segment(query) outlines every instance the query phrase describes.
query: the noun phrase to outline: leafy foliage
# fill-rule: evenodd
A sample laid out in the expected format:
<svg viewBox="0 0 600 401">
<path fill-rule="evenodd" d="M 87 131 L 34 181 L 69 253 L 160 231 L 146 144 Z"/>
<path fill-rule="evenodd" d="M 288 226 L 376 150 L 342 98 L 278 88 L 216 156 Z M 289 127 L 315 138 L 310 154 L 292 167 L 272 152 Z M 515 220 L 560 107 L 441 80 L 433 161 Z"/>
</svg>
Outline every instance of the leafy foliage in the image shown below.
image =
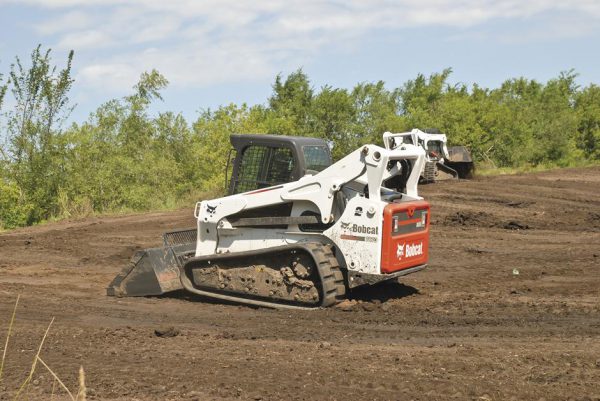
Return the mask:
<svg viewBox="0 0 600 401">
<path fill-rule="evenodd" d="M 449 83 L 451 68 L 428 76 L 420 74 L 397 89 L 387 89 L 384 82 L 360 83 L 349 89 L 325 86 L 316 90 L 303 70 L 275 78 L 268 104 L 254 106 L 230 104 L 201 112 L 195 121 L 188 123 L 182 115 L 169 112 L 153 115 L 148 111 L 153 102 L 162 100 L 161 92 L 168 84 L 167 79 L 155 70 L 143 74 L 129 96 L 104 102 L 85 122 L 62 127 L 72 108 L 67 96 L 74 82 L 71 76 L 72 51 L 63 69 L 52 66 L 51 50 L 43 51 L 39 45 L 32 53 L 27 68 L 17 57 L 6 82 L 0 74 L 0 108 L 5 95 L 13 95 L 14 107 L 2 114 L 5 142 L 0 149 L 0 229 L 33 224 L 50 218 L 78 216 L 95 213 L 176 207 L 183 200 L 197 199 L 202 192 L 221 193 L 225 187 L 224 176 L 230 148 L 229 137 L 232 133 L 263 133 L 320 137 L 334 143 L 334 158 L 339 158 L 365 143 L 380 143 L 384 131 L 402 132 L 414 128 L 437 128 L 448 135 L 450 144 L 467 145 L 477 160 L 502 168 L 545 165 L 561 166 L 600 161 L 600 87 L 593 84 L 581 89 L 576 83 L 577 74 L 570 70 L 545 83 L 523 78 L 509 79 L 495 89 Z"/>
<path fill-rule="evenodd" d="M 3 226 L 13 226 L 17 222 L 34 223 L 56 212 L 57 196 L 61 184 L 66 178 L 61 164 L 66 151 L 57 134 L 62 124 L 68 117 L 70 110 L 68 93 L 72 85 L 71 68 L 73 52 L 69 53 L 66 67 L 61 70 L 51 66 L 50 50 L 42 52 L 39 45 L 31 54 L 31 67 L 25 68 L 18 56 L 12 65 L 9 77 L 11 91 L 15 104 L 14 109 L 8 112 L 6 126 L 8 142 L 7 149 L 2 151 L 2 185 L 15 206 L 6 211 L 4 206 L 0 211 Z M 18 189 L 18 198 L 15 198 L 15 189 Z"/>
</svg>

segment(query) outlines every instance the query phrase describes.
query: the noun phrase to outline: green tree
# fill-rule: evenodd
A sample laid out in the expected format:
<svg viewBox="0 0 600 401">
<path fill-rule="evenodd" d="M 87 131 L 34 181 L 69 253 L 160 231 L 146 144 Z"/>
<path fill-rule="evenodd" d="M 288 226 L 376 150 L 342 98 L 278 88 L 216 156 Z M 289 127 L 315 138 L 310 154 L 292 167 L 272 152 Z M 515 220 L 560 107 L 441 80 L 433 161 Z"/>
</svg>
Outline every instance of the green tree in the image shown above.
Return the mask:
<svg viewBox="0 0 600 401">
<path fill-rule="evenodd" d="M 312 103 L 311 118 L 311 132 L 318 136 L 334 143 L 333 156 L 337 159 L 348 153 L 355 139 L 354 126 L 353 124 L 356 117 L 353 99 L 346 89 L 335 89 L 329 86 L 325 86 L 321 90 L 314 98 Z"/>
<path fill-rule="evenodd" d="M 269 107 L 273 114 L 269 120 L 269 133 L 275 133 L 283 135 L 311 135 L 311 121 L 310 121 L 313 97 L 313 90 L 310 85 L 308 77 L 300 68 L 292 73 L 283 81 L 282 76 L 278 74 L 273 85 L 273 93 L 269 99 Z"/>
<path fill-rule="evenodd" d="M 448 86 L 448 79 L 452 72 L 452 69 L 448 68 L 439 73 L 431 74 L 428 79 L 422 74 L 418 74 L 414 80 L 408 80 L 398 92 L 401 98 L 400 113 L 405 114 L 409 114 L 417 110 L 428 110 L 435 111 L 438 104 L 444 95 L 444 91 Z"/>
<path fill-rule="evenodd" d="M 577 116 L 578 125 L 577 130 L 577 147 L 583 151 L 585 156 L 596 161 L 600 160 L 600 87 L 594 84 L 592 84 L 576 94 L 575 101 L 575 109 Z"/>
<path fill-rule="evenodd" d="M 156 119 L 149 116 L 148 109 L 153 101 L 162 99 L 160 93 L 169 82 L 154 69 L 149 73 L 143 73 L 134 88 L 133 94 L 122 99 L 111 100 L 98 108 L 88 121 L 80 126 L 74 125 L 67 134 L 69 154 L 68 170 L 71 184 L 67 192 L 68 208 L 76 211 L 87 207 L 95 211 L 155 209 L 175 202 L 183 183 L 181 163 L 191 164 L 185 145 L 189 142 L 190 130 L 181 116 L 170 113 L 160 114 Z"/>
<path fill-rule="evenodd" d="M 241 106 L 231 105 L 219 107 L 216 111 L 205 110 L 194 123 L 193 128 L 198 145 L 195 149 L 195 156 L 199 163 L 197 188 L 213 193 L 223 193 L 226 189 L 226 184 L 224 180 L 225 172 L 231 147 L 229 138 L 231 134 L 261 133 L 268 132 L 272 127 L 273 121 L 264 108 L 260 106 L 249 107 L 243 103 Z M 281 133 L 276 131 L 271 133 Z"/>
<path fill-rule="evenodd" d="M 403 120 L 398 118 L 398 113 L 400 110 L 400 91 L 396 89 L 391 91 L 387 90 L 383 81 L 379 81 L 376 83 L 361 83 L 356 85 L 352 91 L 352 97 L 354 101 L 355 114 L 355 118 L 353 126 L 354 138 L 351 142 L 353 148 L 355 148 L 364 142 L 381 144 L 383 131 L 399 131 L 404 124 Z"/>
<path fill-rule="evenodd" d="M 56 200 L 60 185 L 64 180 L 64 171 L 62 165 L 64 151 L 58 138 L 61 134 L 62 125 L 72 110 L 69 101 L 68 93 L 73 83 L 71 76 L 72 50 L 68 55 L 65 69 L 59 70 L 52 65 L 51 50 L 41 51 L 41 44 L 31 53 L 30 66 L 25 67 L 18 57 L 11 66 L 10 75 L 10 87 L 15 104 L 14 109 L 7 113 L 7 130 L 8 144 L 7 157 L 10 161 L 9 166 L 11 181 L 19 190 L 20 195 L 18 204 L 35 206 L 24 208 L 30 211 L 26 221 L 30 224 L 49 217 L 56 212 Z"/>
<path fill-rule="evenodd" d="M 572 71 L 561 72 L 558 78 L 548 81 L 541 92 L 541 96 L 535 108 L 537 112 L 537 118 L 532 118 L 534 128 L 533 137 L 535 144 L 532 150 L 534 156 L 531 161 L 535 164 L 542 163 L 555 163 L 561 165 L 570 164 L 583 156 L 583 152 L 577 149 L 577 130 L 578 126 L 577 117 L 573 107 L 576 95 L 579 88 L 575 81 L 577 74 Z"/>
<path fill-rule="evenodd" d="M 2 73 L 0 73 L 0 111 L 1 113 L 4 98 L 8 88 L 8 83 L 3 83 L 3 78 L 4 78 Z"/>
<path fill-rule="evenodd" d="M 29 214 L 29 205 L 25 205 L 20 200 L 22 196 L 18 187 L 11 178 L 9 168 L 9 159 L 4 149 L 4 144 L 0 143 L 0 229 L 7 229 L 25 225 Z M 3 101 L 8 88 L 8 83 L 3 81 L 3 75 L 0 73 L 0 112 L 1 112 Z"/>
</svg>

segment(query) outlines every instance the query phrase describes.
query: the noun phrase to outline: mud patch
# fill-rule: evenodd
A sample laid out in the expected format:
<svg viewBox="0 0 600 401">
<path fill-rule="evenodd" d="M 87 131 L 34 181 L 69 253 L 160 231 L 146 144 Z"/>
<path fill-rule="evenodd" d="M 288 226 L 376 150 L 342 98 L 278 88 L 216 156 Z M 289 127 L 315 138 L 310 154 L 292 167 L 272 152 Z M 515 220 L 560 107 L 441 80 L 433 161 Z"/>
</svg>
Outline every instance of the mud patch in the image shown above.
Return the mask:
<svg viewBox="0 0 600 401">
<path fill-rule="evenodd" d="M 458 211 L 451 215 L 446 217 L 443 224 L 450 226 L 476 226 L 491 227 L 495 225 L 494 217 L 488 213 L 480 211 L 479 212 L 465 211 Z"/>
<path fill-rule="evenodd" d="M 530 226 L 526 224 L 520 222 L 514 221 L 510 221 L 502 225 L 502 228 L 509 230 L 526 230 L 530 229 Z"/>
<path fill-rule="evenodd" d="M 533 205 L 537 202 L 529 201 L 511 201 L 506 204 L 506 205 L 513 208 L 525 208 L 529 206 Z"/>
<path fill-rule="evenodd" d="M 175 337 L 181 334 L 181 332 L 177 329 L 176 328 L 171 326 L 172 327 L 164 328 L 159 328 L 154 330 L 154 333 L 156 337 L 165 338 Z"/>
<path fill-rule="evenodd" d="M 588 213 L 587 221 L 594 227 L 596 228 L 600 228 L 600 213 L 596 212 L 592 212 Z"/>
</svg>

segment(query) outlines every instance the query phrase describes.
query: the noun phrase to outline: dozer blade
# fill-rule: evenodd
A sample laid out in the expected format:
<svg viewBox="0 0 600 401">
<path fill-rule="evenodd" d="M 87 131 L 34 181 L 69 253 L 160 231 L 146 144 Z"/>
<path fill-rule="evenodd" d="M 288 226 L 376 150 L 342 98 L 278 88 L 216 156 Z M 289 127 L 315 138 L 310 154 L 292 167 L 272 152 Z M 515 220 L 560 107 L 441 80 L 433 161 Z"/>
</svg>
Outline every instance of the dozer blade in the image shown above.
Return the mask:
<svg viewBox="0 0 600 401">
<path fill-rule="evenodd" d="M 190 241 L 195 235 L 195 230 L 183 230 L 164 234 L 164 247 L 146 249 L 135 253 L 130 262 L 113 280 L 107 288 L 107 295 L 120 297 L 127 296 L 146 296 L 161 295 L 165 293 L 182 289 L 180 278 L 180 266 L 183 260 L 194 255 L 195 243 Z"/>
</svg>

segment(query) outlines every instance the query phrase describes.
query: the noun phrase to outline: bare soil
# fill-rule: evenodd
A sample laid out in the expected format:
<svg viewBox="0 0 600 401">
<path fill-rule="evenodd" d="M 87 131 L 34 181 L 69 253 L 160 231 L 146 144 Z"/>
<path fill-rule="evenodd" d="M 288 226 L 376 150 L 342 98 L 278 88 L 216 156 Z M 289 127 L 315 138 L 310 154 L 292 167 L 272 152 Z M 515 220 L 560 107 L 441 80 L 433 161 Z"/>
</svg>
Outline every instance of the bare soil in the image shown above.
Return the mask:
<svg viewBox="0 0 600 401">
<path fill-rule="evenodd" d="M 22 294 L 0 386 L 0 400 L 13 400 L 15 391 L 27 375 L 41 339 L 52 317 L 56 317 L 40 355 L 70 389 L 76 389 L 78 368 L 84 366 L 89 400 L 311 400 L 320 399 L 343 400 L 510 400 L 600 400 L 600 168 L 586 168 L 423 185 L 420 192 L 432 203 L 431 259 L 429 268 L 395 282 L 359 291 L 341 307 L 314 311 L 281 311 L 222 304 L 180 294 L 157 298 L 109 298 L 104 289 L 136 249 L 159 245 L 162 231 L 196 225 L 191 210 L 64 221 L 0 234 L 0 341 L 2 345 L 17 294 Z M 23 399 L 50 400 L 53 379 L 39 364 Z"/>
</svg>

